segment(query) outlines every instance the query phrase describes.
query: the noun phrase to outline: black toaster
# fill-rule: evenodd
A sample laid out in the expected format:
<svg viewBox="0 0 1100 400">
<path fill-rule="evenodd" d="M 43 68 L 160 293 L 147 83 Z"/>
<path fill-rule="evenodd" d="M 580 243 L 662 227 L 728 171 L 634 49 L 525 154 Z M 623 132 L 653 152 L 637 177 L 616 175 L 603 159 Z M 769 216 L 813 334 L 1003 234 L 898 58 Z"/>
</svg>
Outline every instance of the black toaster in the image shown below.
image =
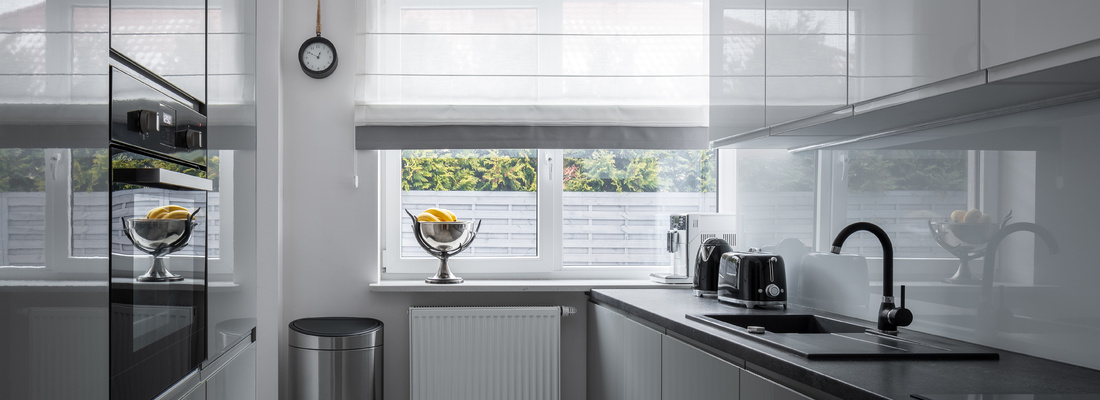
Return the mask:
<svg viewBox="0 0 1100 400">
<path fill-rule="evenodd" d="M 777 254 L 767 253 L 754 249 L 747 252 L 729 252 L 722 254 L 719 267 L 718 298 L 721 302 L 743 305 L 749 308 L 772 306 L 781 306 L 786 309 L 787 297 L 787 289 L 784 263 L 782 257 Z"/>
</svg>

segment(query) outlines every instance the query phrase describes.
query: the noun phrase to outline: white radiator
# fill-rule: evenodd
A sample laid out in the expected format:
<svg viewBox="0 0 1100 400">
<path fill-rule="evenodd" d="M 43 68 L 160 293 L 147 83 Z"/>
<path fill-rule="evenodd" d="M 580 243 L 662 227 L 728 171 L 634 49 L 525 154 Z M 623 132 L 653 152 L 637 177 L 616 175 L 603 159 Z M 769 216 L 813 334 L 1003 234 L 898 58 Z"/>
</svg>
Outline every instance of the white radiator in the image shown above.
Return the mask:
<svg viewBox="0 0 1100 400">
<path fill-rule="evenodd" d="M 27 310 L 29 330 L 30 384 L 31 399 L 94 399 L 104 397 L 108 394 L 108 369 L 106 363 L 108 359 L 108 314 L 106 308 L 62 308 L 32 307 Z"/>
<path fill-rule="evenodd" d="M 576 310 L 569 307 L 548 306 L 544 307 L 413 307 L 409 309 L 411 400 L 560 400 L 560 320 L 564 310 L 566 316 Z"/>
</svg>

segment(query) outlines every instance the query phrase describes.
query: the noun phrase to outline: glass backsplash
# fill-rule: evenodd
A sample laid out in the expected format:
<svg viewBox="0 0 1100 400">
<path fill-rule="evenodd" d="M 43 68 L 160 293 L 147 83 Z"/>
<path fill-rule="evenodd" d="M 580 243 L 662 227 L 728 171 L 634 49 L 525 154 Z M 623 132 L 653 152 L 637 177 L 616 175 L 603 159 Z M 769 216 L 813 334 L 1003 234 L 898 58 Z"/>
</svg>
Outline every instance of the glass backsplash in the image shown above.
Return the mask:
<svg viewBox="0 0 1100 400">
<path fill-rule="evenodd" d="M 872 321 L 881 297 L 881 248 L 870 234 L 856 234 L 843 245 L 846 256 L 820 255 L 839 229 L 850 222 L 866 221 L 881 225 L 891 236 L 895 252 L 895 285 L 907 285 L 907 305 L 916 315 L 911 329 L 1100 370 L 1095 338 L 1100 337 L 1100 265 L 1091 250 L 1100 243 L 1100 179 L 1100 156 L 1100 100 L 1092 100 L 860 143 L 857 147 L 817 152 L 817 164 L 807 172 L 806 160 L 790 157 L 779 170 L 788 185 L 777 178 L 766 180 L 773 188 L 745 187 L 751 168 L 739 168 L 738 214 L 742 216 L 745 246 L 769 248 L 784 254 L 792 302 Z M 754 201 L 761 191 L 768 191 L 769 201 Z"/>
</svg>

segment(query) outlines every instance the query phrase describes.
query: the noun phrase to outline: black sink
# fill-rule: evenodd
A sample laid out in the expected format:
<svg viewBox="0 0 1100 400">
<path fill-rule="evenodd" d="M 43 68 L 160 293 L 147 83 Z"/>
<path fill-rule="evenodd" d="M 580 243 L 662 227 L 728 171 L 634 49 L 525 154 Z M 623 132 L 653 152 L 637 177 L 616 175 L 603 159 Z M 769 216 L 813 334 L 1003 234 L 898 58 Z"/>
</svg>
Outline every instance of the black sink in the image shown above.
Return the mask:
<svg viewBox="0 0 1100 400">
<path fill-rule="evenodd" d="M 852 360 L 869 359 L 875 360 L 890 359 L 975 360 L 995 360 L 999 358 L 998 353 L 992 349 L 928 335 L 922 335 L 917 340 L 911 334 L 903 333 L 896 336 L 884 334 L 864 326 L 812 314 L 687 314 L 688 319 L 711 325 L 736 334 L 748 337 L 810 359 Z M 763 333 L 751 333 L 749 326 L 765 328 Z"/>
<path fill-rule="evenodd" d="M 702 316 L 744 328 L 751 326 L 759 326 L 772 333 L 794 333 L 807 334 L 830 333 L 862 333 L 868 328 L 858 325 L 852 324 L 829 318 L 805 314 L 708 314 Z"/>
</svg>

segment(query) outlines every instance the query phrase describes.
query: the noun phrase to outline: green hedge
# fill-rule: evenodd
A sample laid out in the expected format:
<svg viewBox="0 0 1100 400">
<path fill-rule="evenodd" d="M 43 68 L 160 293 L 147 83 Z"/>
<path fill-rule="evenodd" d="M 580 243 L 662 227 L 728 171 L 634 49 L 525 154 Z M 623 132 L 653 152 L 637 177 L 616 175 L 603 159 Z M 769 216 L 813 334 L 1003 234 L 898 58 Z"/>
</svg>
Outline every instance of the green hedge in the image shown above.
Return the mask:
<svg viewBox="0 0 1100 400">
<path fill-rule="evenodd" d="M 609 150 L 566 150 L 563 162 L 563 187 L 566 191 L 583 192 L 697 192 L 714 190 L 714 151 Z M 402 190 L 461 191 L 537 191 L 537 152 L 533 150 L 413 150 L 403 152 L 402 165 Z"/>
</svg>

